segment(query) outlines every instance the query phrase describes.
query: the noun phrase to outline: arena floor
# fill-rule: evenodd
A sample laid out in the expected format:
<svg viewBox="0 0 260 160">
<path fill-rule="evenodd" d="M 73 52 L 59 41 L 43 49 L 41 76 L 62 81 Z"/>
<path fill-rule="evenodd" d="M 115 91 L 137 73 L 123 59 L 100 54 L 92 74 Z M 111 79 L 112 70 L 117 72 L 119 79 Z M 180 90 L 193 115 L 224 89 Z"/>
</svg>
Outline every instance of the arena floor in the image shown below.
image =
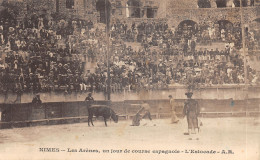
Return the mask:
<svg viewBox="0 0 260 160">
<path fill-rule="evenodd" d="M 60 125 L 46 126 L 41 126 L 26 128 L 19 128 L 0 130 L 0 159 L 12 159 L 38 159 L 89 159 L 93 160 L 98 159 L 121 159 L 119 160 L 129 159 L 133 160 L 138 159 L 171 159 L 181 160 L 214 159 L 218 160 L 222 159 L 227 160 L 260 160 L 260 118 L 205 118 L 201 120 L 203 124 L 199 136 L 199 140 L 195 140 L 193 135 L 193 140 L 189 140 L 189 136 L 183 134 L 187 129 L 186 119 L 180 120 L 179 124 L 170 124 L 170 119 L 152 120 L 154 121 L 142 120 L 140 126 L 136 127 L 130 126 L 132 121 L 119 121 L 119 123 L 109 122 L 107 128 L 102 121 L 94 122 L 95 127 L 88 127 L 86 123 Z M 211 154 L 205 153 L 194 153 L 191 150 L 202 152 L 209 152 L 212 150 L 220 153 Z M 171 152 L 181 152 L 179 153 L 157 153 L 165 150 L 171 150 Z M 231 149 L 234 154 L 221 154 L 223 150 L 226 152 Z M 122 150 L 121 153 L 112 153 L 111 149 L 116 150 Z M 42 148 L 55 148 L 51 153 L 49 149 Z M 103 150 L 109 150 L 108 153 L 104 153 Z M 83 149 L 87 152 L 78 152 Z M 131 153 L 123 153 L 127 150 Z M 77 152 L 69 152 L 67 151 L 77 151 Z M 55 152 L 58 148 L 59 152 Z M 189 153 L 185 153 L 186 149 Z"/>
</svg>

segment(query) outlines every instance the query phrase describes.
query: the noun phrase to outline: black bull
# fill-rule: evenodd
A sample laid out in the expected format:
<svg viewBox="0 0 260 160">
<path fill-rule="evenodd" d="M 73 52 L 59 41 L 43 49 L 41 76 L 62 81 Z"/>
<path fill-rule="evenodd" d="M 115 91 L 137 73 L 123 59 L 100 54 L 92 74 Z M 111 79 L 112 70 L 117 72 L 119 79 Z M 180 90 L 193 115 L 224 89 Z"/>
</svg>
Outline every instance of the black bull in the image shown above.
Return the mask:
<svg viewBox="0 0 260 160">
<path fill-rule="evenodd" d="M 111 108 L 104 106 L 90 106 L 92 107 L 88 107 L 88 126 L 90 126 L 90 122 L 89 124 L 90 120 L 93 127 L 94 126 L 93 123 L 92 118 L 93 120 L 93 116 L 96 116 L 97 119 L 100 115 L 101 116 L 104 118 L 105 125 L 107 126 L 107 120 L 110 118 L 112 118 L 115 123 L 119 122 L 118 121 L 118 115 L 116 115 L 116 114 Z"/>
</svg>

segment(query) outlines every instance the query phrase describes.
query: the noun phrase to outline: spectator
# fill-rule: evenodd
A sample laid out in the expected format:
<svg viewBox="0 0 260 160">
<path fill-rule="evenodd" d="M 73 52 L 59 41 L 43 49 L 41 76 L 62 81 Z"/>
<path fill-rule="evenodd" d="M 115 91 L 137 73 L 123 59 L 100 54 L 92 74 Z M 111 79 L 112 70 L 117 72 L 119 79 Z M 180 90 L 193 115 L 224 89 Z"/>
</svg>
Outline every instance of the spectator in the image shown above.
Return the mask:
<svg viewBox="0 0 260 160">
<path fill-rule="evenodd" d="M 33 104 L 41 104 L 42 102 L 40 98 L 40 95 L 38 94 L 33 98 L 32 103 Z"/>
</svg>

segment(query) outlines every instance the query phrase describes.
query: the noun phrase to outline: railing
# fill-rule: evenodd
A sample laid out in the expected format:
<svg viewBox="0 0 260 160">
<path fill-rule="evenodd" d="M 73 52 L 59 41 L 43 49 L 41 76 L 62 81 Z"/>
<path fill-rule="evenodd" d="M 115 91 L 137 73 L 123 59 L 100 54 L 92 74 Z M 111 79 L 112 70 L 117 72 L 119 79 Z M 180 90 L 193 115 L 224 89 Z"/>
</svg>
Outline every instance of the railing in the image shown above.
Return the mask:
<svg viewBox="0 0 260 160">
<path fill-rule="evenodd" d="M 0 104 L 1 113 L 1 117 L 0 128 L 24 127 L 28 127 L 36 125 L 48 125 L 61 124 L 74 123 L 87 122 L 88 115 L 87 104 L 88 103 L 80 101 L 82 102 L 68 102 L 46 103 L 39 105 L 29 103 L 21 104 Z M 246 101 L 217 100 L 198 100 L 201 111 L 201 117 L 235 117 L 260 116 L 260 99 L 253 99 Z M 137 101 L 112 102 L 108 101 L 97 101 L 94 105 L 105 105 L 109 107 L 115 111 L 119 115 L 120 119 L 131 119 L 140 109 L 142 101 L 135 100 Z M 150 111 L 153 118 L 169 118 L 171 115 L 171 108 L 168 100 L 151 100 L 147 101 L 150 105 L 151 108 Z M 176 112 L 177 116 L 182 117 L 183 106 L 185 99 L 176 100 Z"/>
</svg>

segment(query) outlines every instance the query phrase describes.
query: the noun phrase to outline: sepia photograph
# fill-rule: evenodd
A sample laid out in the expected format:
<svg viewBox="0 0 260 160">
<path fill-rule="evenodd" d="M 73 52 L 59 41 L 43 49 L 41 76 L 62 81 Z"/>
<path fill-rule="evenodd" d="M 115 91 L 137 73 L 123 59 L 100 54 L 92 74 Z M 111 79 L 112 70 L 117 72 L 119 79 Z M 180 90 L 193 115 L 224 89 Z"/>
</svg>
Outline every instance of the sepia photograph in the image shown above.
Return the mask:
<svg viewBox="0 0 260 160">
<path fill-rule="evenodd" d="M 260 0 L 0 0 L 0 160 L 163 160 L 260 160 Z"/>
</svg>

